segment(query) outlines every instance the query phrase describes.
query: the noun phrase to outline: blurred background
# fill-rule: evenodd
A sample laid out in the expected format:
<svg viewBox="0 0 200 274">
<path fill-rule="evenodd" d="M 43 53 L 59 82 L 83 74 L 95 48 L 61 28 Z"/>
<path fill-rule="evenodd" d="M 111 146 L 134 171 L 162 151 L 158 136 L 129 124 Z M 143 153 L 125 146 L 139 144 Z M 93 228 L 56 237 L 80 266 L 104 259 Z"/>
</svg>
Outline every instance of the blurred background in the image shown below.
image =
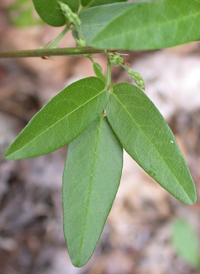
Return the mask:
<svg viewBox="0 0 200 274">
<path fill-rule="evenodd" d="M 50 154 L 36 158 L 17 161 L 9 161 L 4 158 L 4 151 L 33 116 L 51 97 L 55 95 L 67 85 L 82 78 L 94 75 L 91 62 L 88 58 L 74 57 L 54 57 L 47 60 L 39 58 L 7 59 L 0 59 L 0 274 L 127 274 L 199 274 L 200 256 L 199 252 L 200 242 L 200 204 L 199 199 L 193 207 L 185 205 L 175 199 L 162 188 L 152 179 L 124 152 L 124 165 L 121 183 L 116 199 L 95 252 L 88 264 L 80 269 L 73 267 L 69 259 L 62 229 L 62 198 L 61 194 L 62 180 L 62 175 L 67 148 L 64 147 Z M 142 75 L 146 85 L 146 93 L 153 101 L 168 122 L 176 137 L 187 162 L 199 194 L 200 190 L 200 41 L 181 46 L 158 51 L 140 52 L 131 52 L 125 57 L 125 61 L 129 62 L 133 69 Z M 39 48 L 55 38 L 63 28 L 54 28 L 42 23 L 33 9 L 32 0 L 0 0 L 0 50 L 14 50 Z M 132 82 L 130 77 L 121 67 L 114 67 L 112 71 L 112 79 L 115 84 L 123 81 Z M 69 32 L 59 43 L 59 47 L 71 47 L 76 45 Z M 97 56 L 95 61 L 99 62 L 106 73 L 106 61 L 104 56 Z"/>
</svg>

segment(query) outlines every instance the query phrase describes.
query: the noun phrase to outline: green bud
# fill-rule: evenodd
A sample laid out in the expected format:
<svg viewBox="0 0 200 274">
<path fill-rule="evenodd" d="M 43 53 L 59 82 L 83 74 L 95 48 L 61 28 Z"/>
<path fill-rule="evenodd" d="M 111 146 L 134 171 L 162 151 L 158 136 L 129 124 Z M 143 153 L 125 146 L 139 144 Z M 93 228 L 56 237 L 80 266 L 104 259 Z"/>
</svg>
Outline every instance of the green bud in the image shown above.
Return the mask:
<svg viewBox="0 0 200 274">
<path fill-rule="evenodd" d="M 73 18 L 73 19 L 77 20 L 78 19 L 78 15 L 76 13 L 72 13 L 71 15 Z"/>
<path fill-rule="evenodd" d="M 64 14 L 70 12 L 72 12 L 69 6 L 60 1 L 58 1 L 59 4 L 61 9 Z"/>
<path fill-rule="evenodd" d="M 141 76 L 138 72 L 134 72 L 132 75 L 138 80 L 143 80 Z"/>
<path fill-rule="evenodd" d="M 82 47 L 86 46 L 87 42 L 85 39 L 79 39 L 81 40 L 77 40 L 77 45 L 78 47 Z"/>
<path fill-rule="evenodd" d="M 138 72 L 134 72 L 131 68 L 128 68 L 127 71 L 130 76 L 131 74 L 131 77 L 135 80 L 143 80 L 141 76 Z"/>
<path fill-rule="evenodd" d="M 77 25 L 81 26 L 79 25 L 81 25 L 81 21 L 77 14 L 76 13 L 72 13 L 71 15 L 74 20 L 75 21 L 76 21 Z M 74 22 L 74 23 L 75 23 L 76 22 Z"/>
<path fill-rule="evenodd" d="M 76 21 L 78 26 L 82 25 L 81 24 L 81 21 L 78 17 Z"/>
<path fill-rule="evenodd" d="M 135 72 L 130 68 L 127 69 L 128 74 L 132 77 L 133 80 L 140 80 L 136 77 L 135 76 Z"/>
<path fill-rule="evenodd" d="M 117 54 L 111 53 L 109 56 L 110 63 L 115 66 L 118 66 L 122 64 L 123 62 L 123 57 L 120 56 L 120 54 L 116 53 Z"/>
<path fill-rule="evenodd" d="M 145 89 L 145 85 L 142 77 L 138 72 L 134 72 L 131 68 L 124 68 L 126 69 L 128 73 L 131 77 L 136 83 L 140 88 Z"/>
<path fill-rule="evenodd" d="M 69 6 L 60 1 L 58 1 L 59 4 L 62 11 L 68 22 L 69 22 L 75 25 L 77 24 L 79 26 L 81 25 L 81 21 L 76 13 L 72 12 L 72 11 Z"/>
<path fill-rule="evenodd" d="M 66 14 L 66 19 L 67 17 L 68 22 L 73 23 L 74 21 L 73 16 L 72 18 L 71 14 L 67 13 L 69 14 Z"/>
<path fill-rule="evenodd" d="M 134 71 L 130 68 L 128 68 L 127 71 L 129 75 L 133 75 Z"/>
<path fill-rule="evenodd" d="M 135 80 L 135 82 L 141 89 L 145 90 L 145 85 L 143 80 Z"/>
</svg>

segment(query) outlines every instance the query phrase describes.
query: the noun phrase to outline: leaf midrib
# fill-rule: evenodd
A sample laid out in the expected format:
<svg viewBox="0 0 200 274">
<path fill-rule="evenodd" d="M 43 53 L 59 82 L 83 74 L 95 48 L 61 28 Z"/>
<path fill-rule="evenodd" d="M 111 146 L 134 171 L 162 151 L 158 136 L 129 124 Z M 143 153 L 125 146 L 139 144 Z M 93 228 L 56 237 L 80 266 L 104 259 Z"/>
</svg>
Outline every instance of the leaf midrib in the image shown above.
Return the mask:
<svg viewBox="0 0 200 274">
<path fill-rule="evenodd" d="M 15 151 L 10 154 L 9 154 L 5 156 L 10 156 L 20 150 L 24 148 L 29 144 L 39 137 L 44 134 L 53 127 L 57 124 L 61 122 L 62 120 L 66 118 L 79 109 L 83 107 L 89 103 L 105 91 L 105 89 L 102 90 L 102 91 L 93 97 L 91 98 L 83 104 L 78 107 L 66 115 L 64 116 L 55 123 L 53 124 L 38 135 L 36 136 L 27 143 L 20 148 L 16 149 Z"/>
<path fill-rule="evenodd" d="M 113 17 L 115 18 L 110 18 L 110 20 L 108 20 L 105 22 L 100 23 L 95 25 L 96 24 L 91 24 L 87 23 L 85 26 L 83 21 L 82 28 L 82 29 L 85 28 L 102 27 L 103 27 L 108 24 L 115 20 L 119 15 L 120 17 L 123 13 L 127 12 L 127 10 L 134 7 L 139 4 L 141 3 L 135 3 L 135 6 L 130 5 L 130 7 L 129 6 L 125 7 L 123 11 L 121 12 L 120 12 Z M 112 4 L 102 5 L 101 8 L 106 6 L 107 8 L 111 6 L 112 8 L 112 5 L 115 5 L 116 7 L 116 3 L 112 3 Z M 122 2 L 117 2 L 117 5 L 123 5 L 123 7 L 125 3 L 127 4 L 128 3 L 130 4 L 130 2 Z M 96 9 L 97 7 L 95 6 L 93 7 L 91 7 L 90 10 L 93 8 Z"/>
<path fill-rule="evenodd" d="M 82 253 L 83 245 L 85 236 L 87 220 L 88 219 L 89 207 L 90 203 L 91 195 L 93 184 L 93 179 L 94 173 L 96 162 L 98 157 L 97 156 L 98 147 L 99 143 L 100 134 L 102 122 L 102 116 L 100 119 L 98 131 L 97 135 L 97 139 L 95 148 L 94 159 L 92 168 L 92 172 L 91 175 L 89 188 L 88 193 L 88 197 L 86 206 L 86 210 L 85 217 L 86 215 L 84 226 L 82 235 L 81 240 L 79 255 L 77 261 L 77 266 L 81 265 L 80 264 L 81 257 Z"/>
<path fill-rule="evenodd" d="M 168 165 L 158 150 L 153 144 L 145 133 L 135 120 L 132 116 L 130 112 L 126 109 L 122 102 L 120 101 L 115 93 L 112 93 L 116 98 L 118 101 L 122 106 L 125 111 L 131 118 L 135 124 L 136 124 L 140 131 L 142 135 L 146 137 L 146 138 L 149 142 L 155 149 L 158 153 L 163 161 L 170 171 L 170 173 L 174 176 L 178 183 L 182 188 L 191 202 L 193 203 L 193 202 L 189 196 L 188 195 L 184 188 L 180 183 L 175 174 L 173 173 Z"/>
</svg>

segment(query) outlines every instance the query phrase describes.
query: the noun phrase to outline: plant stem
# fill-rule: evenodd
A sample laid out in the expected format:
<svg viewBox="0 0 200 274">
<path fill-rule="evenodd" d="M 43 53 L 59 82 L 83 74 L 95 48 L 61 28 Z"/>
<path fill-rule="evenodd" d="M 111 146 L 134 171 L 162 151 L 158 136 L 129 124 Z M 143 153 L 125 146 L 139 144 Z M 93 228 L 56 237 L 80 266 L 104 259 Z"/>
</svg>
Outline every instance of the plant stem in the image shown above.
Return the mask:
<svg viewBox="0 0 200 274">
<path fill-rule="evenodd" d="M 75 26 L 78 33 L 78 38 L 80 39 L 84 39 L 83 36 L 81 26 L 76 23 L 74 23 Z"/>
<path fill-rule="evenodd" d="M 100 54 L 105 54 L 105 50 L 92 48 L 93 47 L 81 47 L 77 48 L 73 47 L 75 48 L 68 48 L 48 49 L 40 49 L 30 50 L 10 51 L 0 51 L 0 58 L 13 58 L 32 57 L 40 57 L 59 56 L 81 56 L 87 54 L 87 55 Z"/>
<path fill-rule="evenodd" d="M 50 45 L 48 48 L 49 49 L 55 48 L 58 43 L 68 31 L 69 29 L 67 25 L 63 30 L 57 37 Z"/>
<path fill-rule="evenodd" d="M 107 55 L 107 81 L 106 86 L 108 91 L 112 90 L 111 89 L 111 65 L 108 54 Z"/>
</svg>

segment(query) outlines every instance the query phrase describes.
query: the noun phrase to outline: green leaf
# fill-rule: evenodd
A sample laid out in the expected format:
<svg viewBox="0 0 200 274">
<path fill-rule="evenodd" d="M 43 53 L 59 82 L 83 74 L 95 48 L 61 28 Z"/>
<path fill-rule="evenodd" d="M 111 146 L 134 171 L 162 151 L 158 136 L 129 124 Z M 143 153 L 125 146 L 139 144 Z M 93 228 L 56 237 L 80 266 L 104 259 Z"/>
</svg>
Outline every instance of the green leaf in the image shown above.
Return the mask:
<svg viewBox="0 0 200 274">
<path fill-rule="evenodd" d="M 200 21 L 200 2 L 195 0 L 171 0 L 166 0 L 162 1 L 153 1 L 139 4 L 127 10 L 122 14 L 115 18 L 95 35 L 91 41 L 90 45 L 101 48 L 113 49 L 136 50 L 158 49 L 182 44 L 200 39 L 199 23 Z"/>
<path fill-rule="evenodd" d="M 69 144 L 63 177 L 63 201 L 64 223 L 64 232 L 68 248 L 69 255 L 74 266 L 80 267 L 87 263 L 93 253 L 101 234 L 115 197 L 117 192 L 121 176 L 123 161 L 123 151 L 121 146 L 105 117 L 100 117 L 91 124 L 79 137 Z"/>
<path fill-rule="evenodd" d="M 35 18 L 34 13 L 33 3 L 31 1 L 27 0 L 17 0 L 12 4 L 8 6 L 8 10 L 9 18 L 14 25 L 18 27 L 27 27 L 36 25 L 43 24 L 43 22 L 41 19 Z"/>
<path fill-rule="evenodd" d="M 93 0 L 81 0 L 81 5 L 85 7 L 86 6 Z"/>
<path fill-rule="evenodd" d="M 115 3 L 120 2 L 125 2 L 128 0 L 92 0 L 89 4 L 88 6 L 91 7 L 99 6 L 104 5 Z"/>
<path fill-rule="evenodd" d="M 81 26 L 84 37 L 89 45 L 90 41 L 95 35 L 97 33 L 115 17 L 131 7 L 132 7 L 138 3 L 139 2 L 128 2 L 126 3 L 117 3 L 100 6 L 90 8 L 81 12 L 80 12 L 79 16 L 82 22 Z"/>
<path fill-rule="evenodd" d="M 200 264 L 199 244 L 198 239 L 193 230 L 189 224 L 182 220 L 178 220 L 174 222 L 173 227 L 172 238 L 172 242 L 177 253 L 185 261 L 192 266 L 197 268 Z"/>
<path fill-rule="evenodd" d="M 148 97 L 137 87 L 128 83 L 120 83 L 114 87 L 114 92 L 110 93 L 109 100 L 106 110 L 109 121 L 114 131 L 118 137 L 122 145 L 130 155 L 141 167 L 165 189 L 182 202 L 191 205 L 196 201 L 196 191 L 195 186 L 186 163 L 174 136 L 166 122 L 158 110 Z"/>
<path fill-rule="evenodd" d="M 105 86 L 101 80 L 95 77 L 90 77 L 78 81 L 72 84 L 67 87 L 54 97 L 36 114 L 25 128 L 7 150 L 5 155 L 7 159 L 16 160 L 18 159 L 35 157 L 49 153 L 65 145 L 80 135 L 85 128 L 98 117 L 105 107 L 107 102 L 107 93 L 104 88 Z"/>
<path fill-rule="evenodd" d="M 43 23 L 40 19 L 36 19 L 33 14 L 33 8 L 30 8 L 20 12 L 16 17 L 12 16 L 11 19 L 12 23 L 17 27 L 26 27 L 40 25 Z"/>
<path fill-rule="evenodd" d="M 100 78 L 106 85 L 106 76 L 102 73 L 102 69 L 100 65 L 98 63 L 94 62 L 93 63 L 93 69 L 97 77 Z"/>
<path fill-rule="evenodd" d="M 110 3 L 123 2 L 128 1 L 126 0 L 82 0 L 81 2 L 82 6 L 86 6 L 91 7 L 103 5 L 110 4 Z"/>
<path fill-rule="evenodd" d="M 15 2 L 11 4 L 8 8 L 10 9 L 8 10 L 16 10 L 24 7 L 25 6 L 29 6 L 30 5 L 30 1 L 28 0 L 16 0 Z M 32 6 L 32 3 L 31 4 Z"/>
<path fill-rule="evenodd" d="M 37 12 L 43 21 L 48 24 L 55 27 L 58 27 L 66 24 L 66 21 L 64 16 L 61 10 L 57 0 L 33 0 L 34 5 Z M 72 10 L 72 11 L 77 12 L 79 7 L 79 0 L 62 0 L 62 2 L 68 5 Z"/>
</svg>

